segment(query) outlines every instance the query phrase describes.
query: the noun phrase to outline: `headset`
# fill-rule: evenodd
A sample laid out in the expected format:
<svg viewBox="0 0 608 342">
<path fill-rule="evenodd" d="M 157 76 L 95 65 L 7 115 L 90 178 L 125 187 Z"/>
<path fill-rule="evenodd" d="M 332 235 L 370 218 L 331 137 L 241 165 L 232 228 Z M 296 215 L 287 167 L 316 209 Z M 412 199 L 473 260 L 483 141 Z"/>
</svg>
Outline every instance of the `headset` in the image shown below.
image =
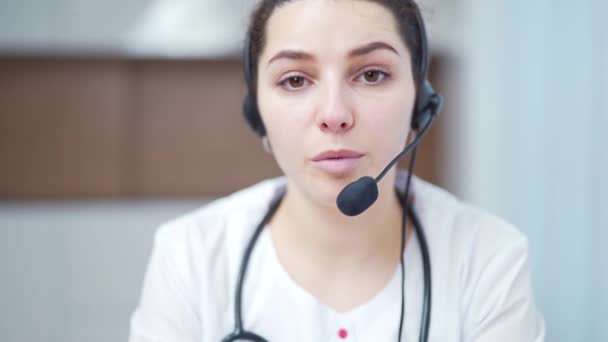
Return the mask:
<svg viewBox="0 0 608 342">
<path fill-rule="evenodd" d="M 426 31 L 423 18 L 418 5 L 412 0 L 403 0 L 406 4 L 411 5 L 415 13 L 420 45 L 420 83 L 417 89 L 416 99 L 412 115 L 411 129 L 416 133 L 416 138 L 384 168 L 378 177 L 374 178 L 366 176 L 346 186 L 339 195 L 336 201 L 337 206 L 345 215 L 352 216 L 359 215 L 373 204 L 378 196 L 377 184 L 394 164 L 406 154 L 412 150 L 405 188 L 403 196 L 399 196 L 403 210 L 401 246 L 401 312 L 397 341 L 401 341 L 404 315 L 404 281 L 405 273 L 403 255 L 405 244 L 406 221 L 409 214 L 414 226 L 416 235 L 419 241 L 422 258 L 424 289 L 422 314 L 419 341 L 424 342 L 428 341 L 430 325 L 431 301 L 431 273 L 430 258 L 426 238 L 420 221 L 414 209 L 407 201 L 416 153 L 417 146 L 430 127 L 434 119 L 441 110 L 443 103 L 443 97 L 434 90 L 428 78 L 430 58 Z M 242 291 L 250 256 L 261 232 L 280 204 L 282 196 L 271 203 L 264 217 L 255 230 L 245 249 L 240 265 L 235 292 L 234 321 L 234 330 L 221 342 L 245 341 L 260 342 L 268 342 L 264 338 L 243 328 L 242 309 Z M 243 53 L 243 68 L 247 89 L 247 93 L 243 101 L 243 111 L 246 121 L 251 129 L 260 137 L 266 136 L 266 130 L 261 117 L 256 100 L 251 49 L 250 32 L 245 39 Z"/>
<path fill-rule="evenodd" d="M 424 22 L 418 5 L 413 0 L 406 0 L 403 2 L 412 4 L 416 17 L 416 21 L 420 35 L 419 40 L 421 53 L 420 60 L 420 67 L 421 83 L 418 88 L 417 92 L 416 101 L 411 124 L 412 129 L 418 131 L 427 125 L 440 110 L 442 105 L 443 99 L 433 88 L 428 78 L 428 73 L 430 61 L 427 38 Z M 244 98 L 242 107 L 245 118 L 249 126 L 258 136 L 262 137 L 266 136 L 266 130 L 259 112 L 256 96 L 253 91 L 255 88 L 255 81 L 253 73 L 254 66 L 251 54 L 251 47 L 250 34 L 247 34 L 244 44 L 243 55 L 243 67 L 244 77 L 247 88 L 247 92 Z"/>
</svg>

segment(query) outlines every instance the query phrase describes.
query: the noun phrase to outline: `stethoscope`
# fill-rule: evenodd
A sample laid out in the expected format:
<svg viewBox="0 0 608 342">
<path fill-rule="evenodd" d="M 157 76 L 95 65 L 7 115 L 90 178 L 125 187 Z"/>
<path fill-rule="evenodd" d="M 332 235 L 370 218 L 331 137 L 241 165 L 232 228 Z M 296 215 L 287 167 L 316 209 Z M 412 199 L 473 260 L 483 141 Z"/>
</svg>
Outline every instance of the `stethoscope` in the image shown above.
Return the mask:
<svg viewBox="0 0 608 342">
<path fill-rule="evenodd" d="M 254 232 L 247 245 L 240 264 L 236 287 L 234 307 L 234 331 L 224 338 L 221 342 L 243 341 L 264 342 L 268 342 L 266 339 L 255 333 L 247 330 L 243 327 L 242 308 L 242 293 L 247 269 L 252 252 L 259 237 L 264 228 L 279 206 L 284 194 L 282 194 L 272 201 L 266 213 Z M 428 340 L 428 336 L 430 323 L 431 301 L 431 270 L 429 253 L 425 235 L 419 218 L 412 206 L 407 205 L 407 213 L 414 226 L 416 235 L 419 242 L 420 250 L 422 258 L 424 287 L 420 334 L 419 342 L 425 342 Z M 402 264 L 402 282 L 401 286 L 402 294 L 402 299 L 401 318 L 399 332 L 399 340 L 401 337 L 401 331 L 403 322 L 404 274 L 403 261 Z M 404 210 L 405 217 L 404 196 L 398 195 Z"/>
</svg>

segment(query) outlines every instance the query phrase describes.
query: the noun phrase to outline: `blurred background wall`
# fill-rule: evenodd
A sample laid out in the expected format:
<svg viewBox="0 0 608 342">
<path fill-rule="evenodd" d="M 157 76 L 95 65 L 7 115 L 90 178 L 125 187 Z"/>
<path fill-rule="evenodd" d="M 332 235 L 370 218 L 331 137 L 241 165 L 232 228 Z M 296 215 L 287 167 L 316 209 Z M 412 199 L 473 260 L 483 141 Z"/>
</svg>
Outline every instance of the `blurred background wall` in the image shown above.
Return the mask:
<svg viewBox="0 0 608 342">
<path fill-rule="evenodd" d="M 548 323 L 548 341 L 608 341 L 608 274 L 606 245 L 608 241 L 608 151 L 608 108 L 605 100 L 608 95 L 608 26 L 605 19 L 608 8 L 607 1 L 584 0 L 575 2 L 546 0 L 528 1 L 472 1 L 463 1 L 466 44 L 462 47 L 467 51 L 462 75 L 463 119 L 458 129 L 460 145 L 452 152 L 462 164 L 452 183 L 462 196 L 508 218 L 529 236 L 537 297 Z"/>
<path fill-rule="evenodd" d="M 244 90 L 239 54 L 251 0 L 79 1 L 2 0 L 0 14 L 0 273 L 0 341 L 126 341 L 129 315 L 136 306 L 154 231 L 161 222 L 257 181 L 281 174 L 271 158 L 262 151 L 259 140 L 246 128 L 239 109 Z M 433 56 L 432 81 L 446 96 L 446 109 L 422 146 L 416 173 L 442 186 L 464 199 L 499 214 L 517 225 L 529 238 L 536 297 L 548 325 L 548 341 L 608 341 L 608 252 L 608 216 L 606 208 L 608 161 L 608 109 L 604 99 L 608 94 L 608 26 L 603 18 L 608 9 L 606 1 L 431 0 L 422 2 L 430 31 Z"/>
</svg>

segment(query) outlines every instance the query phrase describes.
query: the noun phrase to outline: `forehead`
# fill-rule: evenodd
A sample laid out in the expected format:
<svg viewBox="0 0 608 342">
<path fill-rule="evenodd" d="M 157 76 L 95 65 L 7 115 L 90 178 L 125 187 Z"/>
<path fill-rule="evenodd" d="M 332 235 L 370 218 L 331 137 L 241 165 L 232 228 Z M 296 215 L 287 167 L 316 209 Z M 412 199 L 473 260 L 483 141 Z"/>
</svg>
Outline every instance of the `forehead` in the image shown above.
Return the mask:
<svg viewBox="0 0 608 342">
<path fill-rule="evenodd" d="M 319 57 L 328 56 L 343 56 L 354 47 L 370 41 L 383 41 L 393 46 L 402 56 L 407 55 L 407 49 L 401 39 L 395 19 L 390 10 L 379 4 L 364 0 L 300 0 L 285 3 L 274 10 L 266 25 L 266 40 L 261 60 L 265 59 L 278 50 L 291 48 L 307 50 Z"/>
</svg>

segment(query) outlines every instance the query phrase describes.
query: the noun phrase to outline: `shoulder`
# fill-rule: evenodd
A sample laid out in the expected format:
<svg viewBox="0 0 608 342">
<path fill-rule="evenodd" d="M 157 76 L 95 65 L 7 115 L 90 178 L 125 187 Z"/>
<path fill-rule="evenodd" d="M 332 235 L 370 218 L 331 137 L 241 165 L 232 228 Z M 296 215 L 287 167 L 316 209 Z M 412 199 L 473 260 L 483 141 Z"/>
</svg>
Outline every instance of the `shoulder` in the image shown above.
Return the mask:
<svg viewBox="0 0 608 342">
<path fill-rule="evenodd" d="M 504 249 L 513 248 L 527 248 L 527 240 L 524 234 L 513 225 L 504 219 L 481 208 L 466 202 L 443 189 L 416 177 L 413 187 L 415 194 L 415 206 L 419 211 L 425 230 L 433 242 L 448 246 L 452 252 L 488 258 Z"/>
<path fill-rule="evenodd" d="M 494 336 L 493 340 L 542 341 L 544 337 L 544 320 L 535 306 L 528 259 L 528 241 L 525 235 L 506 220 L 461 200 L 442 189 L 429 183 L 417 179 L 414 184 L 416 205 L 427 237 L 431 258 L 434 290 L 437 295 L 433 299 L 439 307 L 450 308 L 463 319 L 463 335 L 468 340 L 476 340 L 481 336 Z"/>
<path fill-rule="evenodd" d="M 271 200 L 285 183 L 284 176 L 265 180 L 221 198 L 216 199 L 201 207 L 171 220 L 160 225 L 155 234 L 154 239 L 155 245 L 168 246 L 178 245 L 180 249 L 185 251 L 185 247 L 213 249 L 213 245 L 223 242 L 231 237 L 236 239 L 247 238 L 248 232 L 252 231 L 263 216 Z"/>
<path fill-rule="evenodd" d="M 454 294 L 457 288 L 462 302 L 470 302 L 473 297 L 479 297 L 481 292 L 494 293 L 509 282 L 502 279 L 507 273 L 515 277 L 528 272 L 528 241 L 525 235 L 509 222 L 485 210 L 461 200 L 447 191 L 417 178 L 414 184 L 415 204 L 427 239 L 433 270 L 433 276 L 438 280 L 437 285 L 444 284 L 446 293 Z"/>
</svg>

